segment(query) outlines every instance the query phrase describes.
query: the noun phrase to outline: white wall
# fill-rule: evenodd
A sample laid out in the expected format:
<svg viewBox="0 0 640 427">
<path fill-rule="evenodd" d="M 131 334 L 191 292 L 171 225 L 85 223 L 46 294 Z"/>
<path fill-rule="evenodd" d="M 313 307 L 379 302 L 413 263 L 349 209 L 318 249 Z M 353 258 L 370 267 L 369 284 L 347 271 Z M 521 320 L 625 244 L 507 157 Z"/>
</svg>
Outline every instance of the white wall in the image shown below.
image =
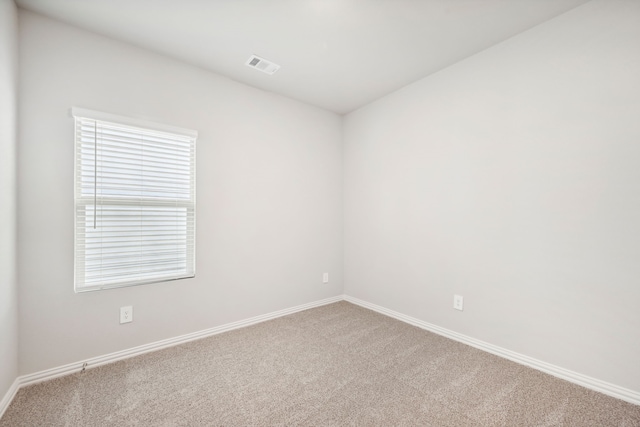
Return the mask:
<svg viewBox="0 0 640 427">
<path fill-rule="evenodd" d="M 18 307 L 16 269 L 16 143 L 17 107 L 18 21 L 17 10 L 13 0 L 0 0 L 0 362 L 0 401 L 16 378 L 18 373 Z"/>
<path fill-rule="evenodd" d="M 191 332 L 342 294 L 342 207 L 341 118 L 333 113 L 245 86 L 206 71 L 20 10 L 20 88 L 18 178 L 20 313 L 20 374 L 25 374 Z M 73 288 L 73 122 L 68 113 L 75 106 L 162 122 L 199 131 L 197 162 L 197 278 L 122 289 L 75 294 Z M 118 309 L 125 304 L 134 306 L 134 323 L 118 325 Z M 322 284 L 322 272 L 330 272 L 330 284 Z"/>
<path fill-rule="evenodd" d="M 640 103 L 640 2 L 601 0 L 586 4 L 347 115 L 344 125 L 345 293 L 431 323 L 617 385 L 640 392 Z M 465 311 L 451 309 L 454 292 L 465 297 Z"/>
</svg>

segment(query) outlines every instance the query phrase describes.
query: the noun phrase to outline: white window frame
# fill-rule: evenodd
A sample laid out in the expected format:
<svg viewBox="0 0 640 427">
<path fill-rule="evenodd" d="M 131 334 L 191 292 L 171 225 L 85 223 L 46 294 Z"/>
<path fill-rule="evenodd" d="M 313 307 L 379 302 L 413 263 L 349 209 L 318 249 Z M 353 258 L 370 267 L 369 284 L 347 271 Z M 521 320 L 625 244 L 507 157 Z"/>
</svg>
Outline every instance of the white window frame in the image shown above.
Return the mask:
<svg viewBox="0 0 640 427">
<path fill-rule="evenodd" d="M 196 162 L 195 157 L 197 131 L 152 122 L 74 107 L 70 110 L 75 122 L 74 225 L 74 291 L 81 292 L 132 286 L 195 277 Z M 86 131 L 92 122 L 95 134 Z M 170 173 L 172 163 L 179 172 Z M 136 160 L 129 160 L 132 152 Z"/>
</svg>

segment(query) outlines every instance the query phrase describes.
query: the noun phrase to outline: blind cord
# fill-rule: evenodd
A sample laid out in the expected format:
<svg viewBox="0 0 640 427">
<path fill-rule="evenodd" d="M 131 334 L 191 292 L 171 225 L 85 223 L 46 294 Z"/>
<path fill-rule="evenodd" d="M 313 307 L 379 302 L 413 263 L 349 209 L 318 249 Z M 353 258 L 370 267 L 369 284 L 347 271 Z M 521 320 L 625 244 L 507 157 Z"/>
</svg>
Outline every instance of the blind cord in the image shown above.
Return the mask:
<svg viewBox="0 0 640 427">
<path fill-rule="evenodd" d="M 96 229 L 97 227 L 97 121 L 94 121 L 94 221 L 93 228 Z"/>
</svg>

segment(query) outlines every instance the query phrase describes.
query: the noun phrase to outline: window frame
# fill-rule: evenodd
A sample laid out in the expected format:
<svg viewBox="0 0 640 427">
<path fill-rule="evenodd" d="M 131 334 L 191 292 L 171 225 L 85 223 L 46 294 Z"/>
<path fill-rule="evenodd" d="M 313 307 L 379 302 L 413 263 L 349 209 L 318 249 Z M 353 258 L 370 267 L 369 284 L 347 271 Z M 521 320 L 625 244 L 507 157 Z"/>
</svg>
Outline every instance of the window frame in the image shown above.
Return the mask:
<svg viewBox="0 0 640 427">
<path fill-rule="evenodd" d="M 74 107 L 69 111 L 74 119 L 74 289 L 76 293 L 133 286 L 177 280 L 195 277 L 196 271 L 196 144 L 198 135 L 196 131 L 149 121 Z M 125 191 L 118 195 L 103 195 L 104 188 L 100 187 L 101 196 L 97 196 L 99 169 L 97 161 L 99 152 L 98 146 L 105 143 L 96 137 L 95 142 L 94 157 L 96 162 L 93 170 L 96 189 L 91 197 L 87 196 L 82 188 L 86 172 L 80 172 L 88 160 L 82 149 L 88 145 L 82 138 L 82 127 L 92 121 L 96 127 L 105 126 L 140 136 L 142 141 L 147 137 L 165 138 L 188 145 L 188 198 L 157 196 L 152 197 L 143 193 L 151 191 L 143 184 L 138 187 L 140 195 L 132 196 Z M 88 235 L 88 205 L 96 212 L 105 206 L 111 210 L 117 205 L 122 205 L 124 209 L 116 208 L 118 215 L 122 215 L 121 210 L 128 209 L 133 210 L 137 207 L 141 224 L 145 224 L 146 215 L 155 209 L 163 213 L 172 208 L 178 223 L 178 212 L 184 209 L 184 233 L 182 228 L 174 230 L 173 238 L 184 234 L 184 253 L 184 273 L 176 269 L 169 273 L 151 270 L 146 277 L 142 277 L 146 273 L 128 273 L 120 273 L 122 278 L 105 282 L 103 272 L 110 269 L 100 266 L 100 283 L 86 281 L 89 259 L 87 244 L 91 239 Z M 153 264 L 161 265 L 156 261 L 139 261 L 154 256 L 153 252 L 144 253 L 145 246 L 152 240 L 140 238 L 140 257 L 136 266 L 141 268 Z M 139 225 L 140 235 L 153 232 L 153 228 L 145 230 L 144 225 Z M 168 260 L 170 264 L 182 262 L 177 254 Z M 102 265 L 104 243 L 100 241 L 100 262 Z M 141 177 L 145 176 L 143 161 L 139 170 Z M 110 271 L 126 268 L 121 264 L 117 264 Z M 122 177 L 111 171 L 110 177 Z M 134 147 L 136 143 L 130 143 L 126 148 Z M 117 254 L 117 258 L 126 258 L 121 254 Z M 116 220 L 122 220 L 123 216 L 118 216 Z M 141 151 L 145 143 L 140 143 Z M 126 240 L 133 240 L 127 235 Z M 133 244 L 126 249 L 133 248 Z"/>
</svg>

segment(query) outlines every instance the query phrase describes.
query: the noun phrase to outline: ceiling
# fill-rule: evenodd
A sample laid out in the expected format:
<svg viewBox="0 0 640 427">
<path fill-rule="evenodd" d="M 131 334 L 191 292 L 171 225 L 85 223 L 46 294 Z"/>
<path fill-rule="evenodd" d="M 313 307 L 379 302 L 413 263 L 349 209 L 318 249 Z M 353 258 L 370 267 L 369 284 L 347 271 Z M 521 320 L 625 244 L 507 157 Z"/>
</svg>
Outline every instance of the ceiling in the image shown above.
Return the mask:
<svg viewBox="0 0 640 427">
<path fill-rule="evenodd" d="M 178 59 L 252 86 L 277 93 L 342 114 L 350 111 L 582 4 L 588 0 L 16 0 L 19 7 L 41 13 L 59 20 Z M 281 65 L 281 70 L 270 76 L 244 65 L 252 53 Z"/>
</svg>

